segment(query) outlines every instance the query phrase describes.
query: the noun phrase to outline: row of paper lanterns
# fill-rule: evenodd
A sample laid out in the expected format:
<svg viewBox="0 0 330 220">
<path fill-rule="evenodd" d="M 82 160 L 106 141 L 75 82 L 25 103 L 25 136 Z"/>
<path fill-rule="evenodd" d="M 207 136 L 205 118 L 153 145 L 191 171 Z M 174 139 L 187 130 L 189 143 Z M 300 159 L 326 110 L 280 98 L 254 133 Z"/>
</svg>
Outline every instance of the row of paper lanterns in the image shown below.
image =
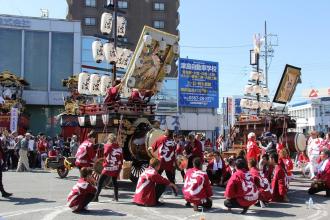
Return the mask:
<svg viewBox="0 0 330 220">
<path fill-rule="evenodd" d="M 111 83 L 112 81 L 110 76 L 105 75 L 101 76 L 97 74 L 91 74 L 84 72 L 83 72 L 79 74 L 78 81 L 78 92 L 79 94 L 90 95 L 98 95 L 96 96 L 102 95 L 106 95 L 107 89 L 107 88 L 111 87 Z"/>
<path fill-rule="evenodd" d="M 101 63 L 104 59 L 109 63 L 114 63 L 118 61 L 120 59 L 125 59 L 129 60 L 132 56 L 133 52 L 128 49 L 123 49 L 119 47 L 115 48 L 113 42 L 109 42 L 104 44 L 102 44 L 102 42 L 98 39 L 92 43 L 92 50 L 93 58 L 96 63 Z M 129 61 L 126 62 L 129 63 Z"/>
<path fill-rule="evenodd" d="M 244 93 L 247 94 L 260 94 L 262 96 L 268 96 L 269 94 L 269 89 L 267 87 L 263 87 L 258 85 L 246 85 L 244 89 Z"/>
<path fill-rule="evenodd" d="M 258 102 L 257 100 L 242 99 L 241 98 L 240 105 L 242 108 L 251 109 L 255 109 L 255 110 L 259 108 L 262 110 L 268 110 L 270 109 L 272 105 L 271 102 L 266 102 L 260 101 Z"/>
<path fill-rule="evenodd" d="M 108 35 L 111 33 L 112 29 L 113 15 L 110 13 L 104 12 L 101 17 L 101 21 L 100 30 L 102 34 L 104 34 Z M 127 22 L 126 18 L 121 16 L 117 16 L 117 36 L 122 37 L 125 35 L 126 30 Z"/>
<path fill-rule="evenodd" d="M 88 116 L 89 118 L 90 124 L 91 126 L 95 126 L 97 121 L 97 115 L 90 115 Z M 87 126 L 86 125 L 86 120 L 85 116 L 79 116 L 78 118 L 78 122 L 81 127 Z M 110 118 L 108 114 L 102 114 L 102 121 L 104 125 L 108 125 L 109 123 Z"/>
<path fill-rule="evenodd" d="M 252 71 L 250 74 L 250 79 L 254 81 L 260 81 L 260 82 L 264 81 L 265 77 L 264 79 L 264 74 L 261 72 Z"/>
</svg>

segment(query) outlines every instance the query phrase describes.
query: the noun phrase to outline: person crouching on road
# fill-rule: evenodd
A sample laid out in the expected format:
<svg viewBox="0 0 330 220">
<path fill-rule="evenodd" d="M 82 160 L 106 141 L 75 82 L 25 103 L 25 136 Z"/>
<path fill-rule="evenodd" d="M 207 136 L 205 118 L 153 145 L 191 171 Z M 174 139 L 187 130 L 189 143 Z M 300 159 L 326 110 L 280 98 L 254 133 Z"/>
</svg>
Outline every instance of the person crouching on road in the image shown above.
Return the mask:
<svg viewBox="0 0 330 220">
<path fill-rule="evenodd" d="M 94 199 L 95 202 L 98 202 L 98 197 L 100 193 L 105 181 L 110 177 L 113 184 L 114 190 L 114 196 L 113 201 L 118 201 L 118 185 L 117 178 L 121 170 L 123 162 L 123 152 L 121 147 L 117 144 L 116 140 L 116 136 L 112 133 L 108 135 L 108 140 L 106 144 L 104 146 L 104 155 L 105 159 L 103 163 L 103 168 L 102 173 L 99 179 L 97 188 L 97 192 Z"/>
<path fill-rule="evenodd" d="M 248 163 L 250 172 L 253 178 L 253 180 L 258 189 L 259 193 L 259 201 L 257 204 L 261 206 L 262 208 L 266 206 L 265 205 L 269 203 L 272 197 L 272 191 L 271 186 L 268 180 L 264 175 L 262 171 L 260 171 L 257 167 L 257 163 L 255 159 L 250 159 Z"/>
<path fill-rule="evenodd" d="M 141 206 L 159 206 L 164 204 L 160 202 L 159 203 L 159 199 L 165 190 L 166 186 L 169 186 L 177 192 L 178 190 L 177 186 L 173 183 L 172 183 L 167 179 L 161 176 L 158 172 L 160 168 L 160 162 L 157 158 L 152 158 L 149 163 L 149 167 L 143 172 L 139 178 L 136 188 L 135 194 L 133 200 L 134 203 Z"/>
<path fill-rule="evenodd" d="M 92 131 L 89 132 L 87 136 L 87 139 L 81 143 L 78 149 L 76 154 L 76 158 L 75 165 L 80 169 L 83 167 L 92 167 L 93 164 L 96 157 L 96 150 L 95 152 L 94 147 L 96 136 L 96 134 L 93 129 Z"/>
<path fill-rule="evenodd" d="M 312 186 L 308 191 L 309 194 L 314 194 L 321 191 L 326 191 L 326 196 L 329 197 L 330 197 L 330 158 L 329 160 L 330 154 L 330 150 L 328 149 L 323 149 L 321 152 L 320 156 L 321 160 L 321 164 L 320 164 L 316 178 L 312 185 Z"/>
<path fill-rule="evenodd" d="M 96 192 L 96 188 L 94 185 L 94 180 L 91 176 L 92 174 L 92 170 L 93 169 L 84 167 L 80 169 L 80 178 L 76 184 L 73 187 L 67 199 L 67 205 L 71 208 L 73 212 L 77 213 L 85 211 L 88 204 L 92 201 L 94 197 Z"/>
<path fill-rule="evenodd" d="M 282 160 L 279 160 L 278 154 L 274 153 L 270 155 L 270 164 L 276 167 L 274 169 L 274 174 L 272 178 L 272 182 L 271 183 L 273 191 L 272 201 L 279 202 L 289 202 L 289 200 L 287 196 L 288 188 L 288 180 L 285 168 L 285 165 Z"/>
<path fill-rule="evenodd" d="M 212 185 L 216 184 L 216 185 L 220 186 L 222 182 L 222 178 L 224 175 L 226 167 L 225 168 L 225 163 L 220 154 L 220 152 L 214 152 L 214 159 L 209 162 L 207 168 L 207 173 L 208 177 L 210 180 Z"/>
<path fill-rule="evenodd" d="M 198 157 L 193 160 L 193 164 L 194 168 L 188 169 L 186 173 L 184 185 L 182 190 L 184 195 L 185 200 L 187 201 L 186 205 L 187 207 L 191 207 L 190 203 L 193 203 L 193 207 L 194 211 L 198 211 L 198 206 L 201 206 L 208 209 L 212 207 L 212 202 L 211 197 L 213 194 L 212 189 L 208 175 L 204 172 L 202 170 L 202 164 L 200 158 L 199 159 Z"/>
<path fill-rule="evenodd" d="M 248 167 L 246 161 L 243 159 L 237 159 L 235 163 L 236 165 L 236 172 L 232 175 L 227 184 L 225 192 L 225 196 L 226 200 L 225 199 L 224 204 L 230 212 L 232 208 L 243 208 L 241 214 L 245 214 L 248 210 L 250 206 L 256 203 L 259 197 L 259 192 L 253 181 L 253 177 L 251 175 L 248 171 Z"/>
</svg>

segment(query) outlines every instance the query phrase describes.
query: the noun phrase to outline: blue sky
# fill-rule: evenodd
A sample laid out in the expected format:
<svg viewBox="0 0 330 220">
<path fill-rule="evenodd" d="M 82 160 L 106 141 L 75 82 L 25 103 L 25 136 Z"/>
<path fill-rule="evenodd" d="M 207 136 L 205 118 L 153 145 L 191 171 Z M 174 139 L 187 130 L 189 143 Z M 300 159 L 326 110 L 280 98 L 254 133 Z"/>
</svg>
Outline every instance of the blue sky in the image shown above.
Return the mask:
<svg viewBox="0 0 330 220">
<path fill-rule="evenodd" d="M 286 63 L 302 68 L 302 83 L 298 87 L 294 97 L 294 101 L 302 101 L 301 93 L 302 89 L 314 87 L 319 88 L 330 87 L 330 35 L 330 1 L 326 0 L 313 1 L 291 0 L 262 1 L 254 0 L 233 0 L 229 1 L 221 0 L 181 0 L 180 9 L 180 31 L 181 57 L 185 57 L 215 61 L 219 62 L 220 70 L 220 96 L 240 95 L 245 84 L 246 84 L 251 67 L 249 65 L 249 51 L 252 46 L 252 38 L 254 33 L 263 33 L 264 22 L 266 19 L 269 33 L 277 34 L 279 46 L 274 48 L 275 52 L 271 62 L 269 73 L 269 82 L 271 94 L 274 95 L 277 86 Z M 65 18 L 67 9 L 66 0 L 0 0 L 0 13 L 30 16 L 40 16 L 40 7 L 49 9 L 51 18 Z M 212 47 L 210 48 L 195 48 L 197 47 Z"/>
</svg>

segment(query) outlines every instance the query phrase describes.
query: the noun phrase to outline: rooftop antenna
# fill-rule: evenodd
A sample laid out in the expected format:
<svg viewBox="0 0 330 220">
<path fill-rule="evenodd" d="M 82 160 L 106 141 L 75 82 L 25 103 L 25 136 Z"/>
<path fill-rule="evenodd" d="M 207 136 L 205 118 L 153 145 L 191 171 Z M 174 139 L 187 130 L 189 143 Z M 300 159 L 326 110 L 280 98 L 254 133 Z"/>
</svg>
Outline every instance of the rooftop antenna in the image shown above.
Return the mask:
<svg viewBox="0 0 330 220">
<path fill-rule="evenodd" d="M 47 9 L 40 9 L 41 13 L 41 17 L 44 18 L 49 18 L 49 10 Z"/>
</svg>

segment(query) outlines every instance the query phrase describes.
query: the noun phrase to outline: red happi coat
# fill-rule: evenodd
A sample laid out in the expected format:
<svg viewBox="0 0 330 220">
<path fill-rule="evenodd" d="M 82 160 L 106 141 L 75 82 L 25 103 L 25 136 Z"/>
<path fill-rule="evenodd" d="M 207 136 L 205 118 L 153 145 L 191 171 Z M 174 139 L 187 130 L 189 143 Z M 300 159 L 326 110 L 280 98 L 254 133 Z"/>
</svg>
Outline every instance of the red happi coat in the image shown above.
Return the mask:
<svg viewBox="0 0 330 220">
<path fill-rule="evenodd" d="M 165 136 L 162 136 L 155 141 L 152 146 L 153 151 L 158 151 L 158 159 L 160 162 L 160 168 L 163 170 L 169 171 L 173 171 L 174 169 L 175 162 L 176 156 L 176 147 L 177 145 L 174 140 L 170 139 L 164 135 Z"/>
<path fill-rule="evenodd" d="M 277 153 L 278 155 L 283 148 L 284 150 L 284 146 L 283 143 L 277 143 L 276 147 Z"/>
<path fill-rule="evenodd" d="M 185 143 L 183 141 L 179 141 L 177 144 L 176 151 L 176 155 L 183 155 L 183 154 L 185 147 Z"/>
<path fill-rule="evenodd" d="M 147 206 L 152 206 L 156 205 L 156 192 L 155 190 L 156 184 L 170 185 L 170 181 L 163 177 L 153 168 L 149 166 L 141 175 L 139 178 L 136 188 L 135 194 L 133 200 L 136 204 Z"/>
<path fill-rule="evenodd" d="M 325 139 L 325 140 L 322 141 L 320 147 L 320 151 L 322 151 L 324 149 L 330 149 L 330 140 Z"/>
<path fill-rule="evenodd" d="M 298 158 L 298 162 L 302 163 L 306 163 L 309 162 L 309 158 L 306 156 L 304 152 L 300 152 Z"/>
<path fill-rule="evenodd" d="M 330 189 L 330 159 L 328 159 L 328 161 L 326 163 L 324 170 L 320 170 L 317 175 L 317 179 L 325 181 L 326 183 L 327 188 Z M 322 163 L 321 166 L 322 168 Z"/>
<path fill-rule="evenodd" d="M 213 194 L 211 185 L 207 174 L 204 172 L 196 168 L 190 168 L 192 169 L 188 169 L 185 176 L 185 180 L 184 185 L 182 190 L 184 197 L 186 201 L 197 205 L 200 205 L 207 201 L 206 200 L 206 199 L 211 197 Z"/>
<path fill-rule="evenodd" d="M 45 153 L 46 153 L 48 148 L 48 144 L 46 140 L 39 140 L 37 143 L 37 149 L 40 154 Z"/>
<path fill-rule="evenodd" d="M 293 163 L 290 157 L 286 157 L 284 158 L 280 158 L 285 166 L 286 172 L 287 170 L 287 175 L 288 177 L 292 176 L 293 164 Z"/>
<path fill-rule="evenodd" d="M 259 192 L 256 186 L 253 181 L 253 178 L 249 172 L 245 170 L 237 170 L 231 177 L 228 182 L 226 188 L 225 193 L 225 197 L 229 199 L 236 199 L 239 204 L 243 207 L 248 207 L 256 203 L 256 202 L 259 198 Z"/>
<path fill-rule="evenodd" d="M 274 172 L 271 184 L 272 186 L 273 192 L 272 201 L 283 201 L 285 195 L 287 194 L 289 185 L 288 183 L 288 179 L 285 171 L 283 167 L 285 165 L 280 161 L 279 160 L 280 164 L 276 165 L 274 171 Z"/>
<path fill-rule="evenodd" d="M 259 148 L 257 144 L 254 140 L 250 139 L 247 144 L 247 152 L 246 157 L 247 161 L 248 161 L 253 158 L 257 161 L 258 161 L 259 157 L 260 153 L 261 155 L 261 150 Z"/>
<path fill-rule="evenodd" d="M 81 144 L 80 145 L 77 151 L 76 156 L 76 163 L 75 161 L 76 166 L 81 167 L 91 167 L 96 155 L 95 149 L 94 151 L 93 147 L 93 143 L 88 139 Z"/>
<path fill-rule="evenodd" d="M 107 89 L 107 95 L 105 99 L 104 103 L 109 103 L 117 101 L 119 97 L 118 93 L 119 89 L 119 88 L 115 86 L 113 87 L 109 87 L 111 88 Z"/>
<path fill-rule="evenodd" d="M 114 144 L 105 144 L 104 147 L 104 155 L 105 159 L 103 163 L 103 167 L 102 174 L 114 177 L 118 177 L 119 174 L 121 170 L 123 162 L 123 152 L 121 147 L 117 144 L 113 143 Z"/>
<path fill-rule="evenodd" d="M 200 158 L 202 163 L 204 162 L 203 148 L 201 142 L 195 139 L 194 142 L 194 146 L 191 145 L 191 143 L 188 143 L 185 148 L 186 153 L 191 164 L 194 158 L 198 157 Z"/>
<path fill-rule="evenodd" d="M 76 184 L 73 187 L 67 199 L 67 204 L 71 209 L 75 210 L 79 210 L 85 207 L 82 207 L 86 198 L 87 195 L 90 194 L 95 194 L 96 192 L 96 187 L 91 184 L 83 178 L 80 178 Z"/>
<path fill-rule="evenodd" d="M 250 170 L 250 172 L 253 178 L 254 182 L 257 187 L 259 191 L 259 200 L 266 202 L 270 201 L 272 197 L 272 192 L 271 185 L 268 180 L 264 175 L 263 172 L 254 167 L 253 166 Z"/>
</svg>

